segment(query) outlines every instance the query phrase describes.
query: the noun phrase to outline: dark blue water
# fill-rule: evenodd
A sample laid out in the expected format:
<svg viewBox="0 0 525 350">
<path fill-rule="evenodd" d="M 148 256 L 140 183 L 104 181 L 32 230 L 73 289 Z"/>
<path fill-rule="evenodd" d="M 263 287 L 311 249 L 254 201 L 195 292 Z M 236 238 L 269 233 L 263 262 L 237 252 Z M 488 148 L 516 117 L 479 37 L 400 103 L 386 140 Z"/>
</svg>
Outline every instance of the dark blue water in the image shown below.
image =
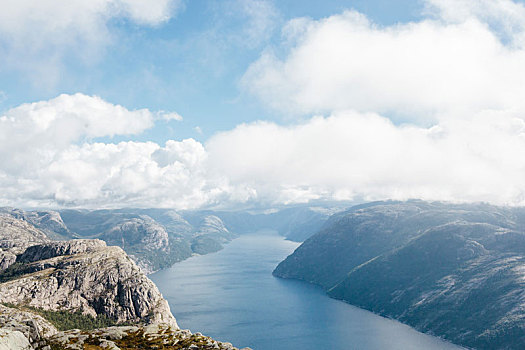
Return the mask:
<svg viewBox="0 0 525 350">
<path fill-rule="evenodd" d="M 391 349 L 408 350 L 461 349 L 437 338 L 422 334 L 398 322 L 381 317 L 369 312 L 327 297 L 321 289 L 303 282 L 275 278 L 270 274 L 276 265 L 294 250 L 299 244 L 285 240 L 270 230 L 242 236 L 229 244 L 221 252 L 203 256 L 196 256 L 150 276 L 168 301 L 180 327 L 200 332 L 219 340 L 231 342 L 238 347 L 248 346 L 257 350 L 281 350 L 300 349 L 304 350 Z"/>
</svg>

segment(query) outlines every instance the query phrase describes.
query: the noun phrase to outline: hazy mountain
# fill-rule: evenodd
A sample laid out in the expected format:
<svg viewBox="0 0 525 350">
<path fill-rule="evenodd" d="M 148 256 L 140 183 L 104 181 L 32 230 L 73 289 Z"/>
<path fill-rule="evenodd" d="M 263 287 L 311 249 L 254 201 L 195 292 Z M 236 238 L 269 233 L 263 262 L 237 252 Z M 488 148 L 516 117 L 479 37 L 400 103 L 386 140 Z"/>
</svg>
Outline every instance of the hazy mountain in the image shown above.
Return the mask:
<svg viewBox="0 0 525 350">
<path fill-rule="evenodd" d="M 59 211 L 67 227 L 81 237 L 102 239 L 111 245 L 117 245 L 125 250 L 145 272 L 150 273 L 170 266 L 174 263 L 190 257 L 193 253 L 206 254 L 222 249 L 222 245 L 235 237 L 225 227 L 218 217 L 207 226 L 203 223 L 192 225 L 178 213 L 172 210 L 162 209 L 119 209 L 117 210 L 65 210 Z"/>
<path fill-rule="evenodd" d="M 243 233 L 254 232 L 263 229 L 270 229 L 275 230 L 288 239 L 301 242 L 318 231 L 330 216 L 330 215 L 342 209 L 334 205 L 333 207 L 318 207 L 302 206 L 258 212 L 246 211 L 220 211 L 192 212 L 184 213 L 189 217 L 199 216 L 205 213 L 220 217 L 229 229 L 234 232 Z"/>
<path fill-rule="evenodd" d="M 238 234 L 256 231 L 262 229 L 273 229 L 291 240 L 301 241 L 313 234 L 323 225 L 334 210 L 320 207 L 297 206 L 268 212 L 227 211 L 177 211 L 169 209 L 104 209 L 100 210 L 68 209 L 57 211 L 28 211 L 12 208 L 0 208 L 0 213 L 26 222 L 38 228 L 53 240 L 60 240 L 76 238 L 102 239 L 110 245 L 121 246 L 147 274 L 170 266 L 174 263 L 188 258 L 193 254 L 208 254 L 222 249 L 223 245 L 235 238 Z"/>
<path fill-rule="evenodd" d="M 281 277 L 301 279 L 325 287 L 330 295 L 385 316 L 396 318 L 422 331 L 442 336 L 458 344 L 482 348 L 516 349 L 525 345 L 525 255 L 524 209 L 499 207 L 482 204 L 462 205 L 409 201 L 405 202 L 381 202 L 358 206 L 332 216 L 321 230 L 305 242 L 274 270 L 274 274 Z"/>
<path fill-rule="evenodd" d="M 68 228 L 63 221 L 59 212 L 50 210 L 26 211 L 20 209 L 8 207 L 0 208 L 0 215 L 8 215 L 27 222 L 41 230 L 51 239 L 69 239 L 74 237 L 74 235 Z"/>
</svg>

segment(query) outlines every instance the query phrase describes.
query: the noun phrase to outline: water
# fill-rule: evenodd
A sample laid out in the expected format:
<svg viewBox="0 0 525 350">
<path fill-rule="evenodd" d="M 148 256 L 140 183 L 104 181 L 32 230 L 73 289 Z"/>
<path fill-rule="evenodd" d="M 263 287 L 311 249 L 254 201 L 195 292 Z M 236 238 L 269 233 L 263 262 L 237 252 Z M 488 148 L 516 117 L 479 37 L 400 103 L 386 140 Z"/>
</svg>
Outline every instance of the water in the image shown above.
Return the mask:
<svg viewBox="0 0 525 350">
<path fill-rule="evenodd" d="M 295 249 L 299 244 L 285 240 L 272 231 L 261 231 L 254 234 L 244 235 L 230 243 L 220 252 L 203 256 L 196 256 L 150 276 L 168 301 L 180 327 L 197 331 L 221 341 L 228 341 L 239 347 L 248 346 L 257 350 L 281 350 L 299 349 L 306 350 L 389 349 L 409 350 L 462 349 L 437 338 L 420 333 L 405 325 L 327 297 L 322 289 L 303 282 L 276 278 L 270 275 L 275 266 Z"/>
</svg>

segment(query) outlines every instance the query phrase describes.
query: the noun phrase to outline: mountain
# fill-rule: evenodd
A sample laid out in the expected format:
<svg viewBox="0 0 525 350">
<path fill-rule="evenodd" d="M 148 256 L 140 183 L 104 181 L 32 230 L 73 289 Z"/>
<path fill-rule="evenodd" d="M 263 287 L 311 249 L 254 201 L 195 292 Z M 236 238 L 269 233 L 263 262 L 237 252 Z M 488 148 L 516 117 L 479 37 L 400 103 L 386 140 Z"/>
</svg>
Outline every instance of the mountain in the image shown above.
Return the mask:
<svg viewBox="0 0 525 350">
<path fill-rule="evenodd" d="M 178 212 L 171 209 L 135 209 L 131 208 L 110 210 L 74 210 L 70 209 L 60 210 L 58 214 L 70 237 L 83 238 L 95 238 L 103 240 L 110 245 L 117 245 L 124 249 L 147 274 L 170 266 L 195 254 L 206 254 L 216 252 L 240 233 L 252 232 L 262 229 L 273 229 L 289 239 L 302 241 L 320 228 L 334 210 L 317 207 L 293 207 L 267 213 L 254 213 L 243 211 L 219 211 L 203 210 Z M 27 213 L 23 217 L 30 217 Z"/>
<path fill-rule="evenodd" d="M 103 315 L 117 323 L 133 322 L 166 323 L 176 327 L 175 320 L 171 314 L 168 305 L 156 287 L 129 258 L 120 247 L 107 247 L 104 241 L 97 240 L 73 240 L 46 243 L 31 246 L 17 256 L 16 262 L 0 273 L 0 299 L 4 304 L 16 305 L 50 311 L 67 310 L 78 311 L 91 316 Z"/>
<path fill-rule="evenodd" d="M 417 201 L 402 202 L 379 202 L 353 207 L 346 211 L 333 215 L 319 232 L 306 241 L 291 255 L 278 265 L 274 272 L 275 276 L 299 279 L 323 286 L 331 296 L 387 317 L 395 318 L 421 331 L 441 336 L 455 343 L 474 348 L 515 349 L 525 347 L 525 219 L 525 209 L 500 207 L 483 204 L 466 205 Z"/>
<path fill-rule="evenodd" d="M 16 262 L 16 256 L 30 246 L 36 244 L 48 242 L 50 241 L 44 233 L 25 221 L 15 218 L 10 215 L 0 214 L 0 272 Z"/>
<path fill-rule="evenodd" d="M 196 223 L 191 224 L 180 214 L 173 210 L 165 209 L 120 209 L 116 210 L 61 210 L 60 213 L 68 229 L 80 237 L 101 239 L 111 245 L 117 245 L 124 249 L 147 274 L 170 266 L 176 262 L 186 259 L 193 254 L 207 254 L 222 249 L 222 245 L 232 240 L 236 235 L 228 231 L 225 226 L 219 218 L 206 219 L 207 215 L 200 215 Z"/>
<path fill-rule="evenodd" d="M 7 216 L 26 222 L 44 233 L 51 240 L 85 239 L 100 239 L 111 245 L 119 246 L 148 274 L 170 266 L 195 254 L 206 254 L 216 252 L 239 234 L 265 229 L 277 230 L 280 234 L 291 240 L 302 241 L 318 230 L 325 222 L 334 210 L 329 208 L 300 206 L 275 211 L 254 213 L 245 211 L 177 211 L 170 209 L 136 209 L 132 208 L 92 210 L 80 209 L 64 209 L 59 211 L 43 210 L 26 211 L 10 207 L 0 208 L 0 215 Z M 6 260 L 13 259 L 0 252 L 0 266 L 7 264 Z"/>
<path fill-rule="evenodd" d="M 171 349 L 235 349 L 231 344 L 218 342 L 202 335 L 179 329 L 167 303 L 154 284 L 121 248 L 108 246 L 104 241 L 96 239 L 78 239 L 66 241 L 52 241 L 40 230 L 27 222 L 9 215 L 0 215 L 0 241 L 3 253 L 16 258 L 0 270 L 0 349 L 104 349 L 156 348 Z"/>
<path fill-rule="evenodd" d="M 8 216 L 25 221 L 44 232 L 50 239 L 58 240 L 74 238 L 74 234 L 70 231 L 63 221 L 59 212 L 50 210 L 40 211 L 26 211 L 16 208 L 4 207 L 0 209 L 0 215 Z"/>
<path fill-rule="evenodd" d="M 258 212 L 244 211 L 207 211 L 208 215 L 214 215 L 220 218 L 230 230 L 234 232 L 243 233 L 253 232 L 264 229 L 270 229 L 275 230 L 281 235 L 290 240 L 299 242 L 303 241 L 318 231 L 332 214 L 337 211 L 341 210 L 339 206 L 325 207 L 298 206 L 283 209 Z M 185 214 L 189 217 L 196 215 L 202 215 L 202 212 L 195 213 L 189 212 Z"/>
</svg>

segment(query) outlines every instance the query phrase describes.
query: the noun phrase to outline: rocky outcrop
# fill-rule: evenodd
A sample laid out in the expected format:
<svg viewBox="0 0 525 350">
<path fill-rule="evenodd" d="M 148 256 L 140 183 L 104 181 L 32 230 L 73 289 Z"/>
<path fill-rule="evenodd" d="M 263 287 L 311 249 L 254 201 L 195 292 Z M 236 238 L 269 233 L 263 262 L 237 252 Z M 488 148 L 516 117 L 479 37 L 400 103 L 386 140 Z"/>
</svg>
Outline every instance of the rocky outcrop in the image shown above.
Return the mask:
<svg viewBox="0 0 525 350">
<path fill-rule="evenodd" d="M 189 330 L 181 330 L 169 324 L 157 323 L 146 325 L 120 326 L 107 327 L 89 330 L 74 329 L 59 331 L 45 319 L 33 312 L 22 311 L 18 309 L 10 308 L 0 305 L 0 350 L 34 350 L 69 349 L 110 349 L 114 350 L 125 349 L 150 349 L 161 348 L 167 350 L 171 349 L 234 350 L 239 350 L 229 343 L 220 342 L 199 333 L 192 334 Z"/>
<path fill-rule="evenodd" d="M 31 350 L 33 349 L 27 338 L 26 338 L 22 332 L 5 329 L 0 329 L 0 350 Z"/>
<path fill-rule="evenodd" d="M 176 327 L 176 323 L 166 302 L 154 284 L 142 272 L 120 247 L 107 247 L 103 241 L 78 240 L 74 241 L 48 243 L 31 247 L 17 259 L 17 263 L 0 273 L 0 280 L 5 280 L 0 285 L 0 300 L 5 303 L 32 307 L 45 310 L 67 310 L 78 311 L 91 316 L 103 315 L 117 322 L 137 322 L 150 323 L 163 322 Z"/>
<path fill-rule="evenodd" d="M 0 215 L 0 293 L 0 350 L 105 349 L 161 348 L 166 349 L 212 349 L 237 350 L 231 344 L 218 342 L 201 334 L 179 329 L 166 301 L 153 283 L 120 247 L 108 247 L 104 241 L 93 239 L 81 239 L 69 241 L 50 241 L 43 232 L 23 219 L 18 219 L 11 215 Z M 165 236 L 160 227 L 152 225 L 150 246 L 161 248 L 157 243 Z M 133 222 L 126 227 L 125 223 L 121 228 L 135 230 L 141 223 Z M 115 326 L 95 329 L 102 324 Z"/>
<path fill-rule="evenodd" d="M 192 334 L 190 331 L 186 330 L 175 329 L 167 325 L 161 324 L 154 324 L 156 325 L 144 326 L 112 327 L 88 331 L 73 330 L 59 333 L 49 339 L 49 344 L 66 349 L 109 349 L 115 350 L 122 349 L 156 349 L 160 348 L 168 350 L 239 350 L 231 344 L 216 341 L 199 333 Z M 242 350 L 249 350 L 247 347 Z"/>
<path fill-rule="evenodd" d="M 0 249 L 0 271 L 1 271 L 7 268 L 11 265 L 16 261 L 16 255 L 8 251 L 4 251 Z"/>
<path fill-rule="evenodd" d="M 0 272 L 15 263 L 16 259 L 16 255 L 24 251 L 28 247 L 35 244 L 45 243 L 50 241 L 43 232 L 27 222 L 9 215 L 0 214 Z"/>
<path fill-rule="evenodd" d="M 41 260 L 51 259 L 51 258 L 63 256 L 87 253 L 92 253 L 98 250 L 100 250 L 106 247 L 106 243 L 101 240 L 93 240 L 80 239 L 76 240 L 52 242 L 44 244 L 35 245 L 27 248 L 24 252 L 17 257 L 17 262 L 24 263 L 29 263 Z"/>
<path fill-rule="evenodd" d="M 47 344 L 46 339 L 58 333 L 57 329 L 40 315 L 34 313 L 21 310 L 0 305 L 0 330 L 15 332 L 20 332 L 32 347 L 33 348 L 44 348 Z"/>
<path fill-rule="evenodd" d="M 48 242 L 51 240 L 43 232 L 24 220 L 18 219 L 8 215 L 0 214 L 0 247 L 3 251 L 7 251 L 16 254 L 23 252 L 26 248 L 32 245 Z"/>
</svg>

